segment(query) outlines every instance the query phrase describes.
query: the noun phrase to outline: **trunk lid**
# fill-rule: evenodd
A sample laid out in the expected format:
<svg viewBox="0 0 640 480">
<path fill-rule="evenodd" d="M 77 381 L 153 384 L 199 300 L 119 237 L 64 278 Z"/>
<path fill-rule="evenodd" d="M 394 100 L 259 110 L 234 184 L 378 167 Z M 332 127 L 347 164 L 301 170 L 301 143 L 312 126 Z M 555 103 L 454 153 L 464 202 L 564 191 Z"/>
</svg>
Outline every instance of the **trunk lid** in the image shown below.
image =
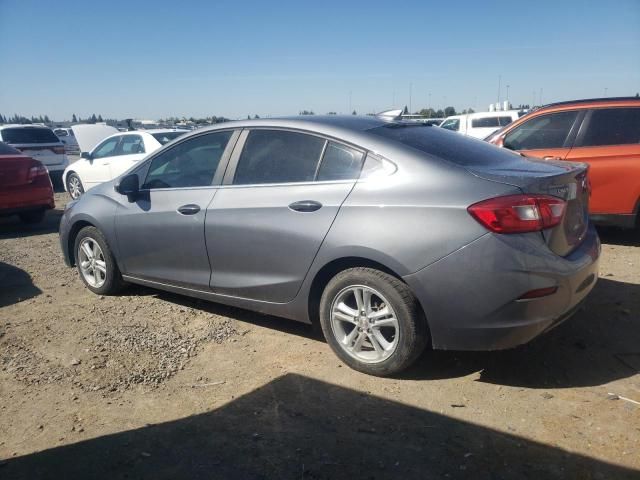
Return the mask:
<svg viewBox="0 0 640 480">
<path fill-rule="evenodd" d="M 81 124 L 79 125 L 75 125 L 71 127 L 78 145 L 81 152 L 91 152 L 95 146 L 104 139 L 118 132 L 117 128 L 101 124 Z"/>
<path fill-rule="evenodd" d="M 515 157 L 511 160 L 503 160 L 493 165 L 486 164 L 480 165 L 470 165 L 466 168 L 473 174 L 484 179 L 518 187 L 524 194 L 541 194 L 562 198 L 566 203 L 566 208 L 562 222 L 556 227 L 548 229 L 542 232 L 546 242 L 552 251 L 561 256 L 565 256 L 571 253 L 582 241 L 587 231 L 589 220 L 588 213 L 590 190 L 588 175 L 588 166 L 584 164 L 562 161 L 547 161 Z"/>
</svg>

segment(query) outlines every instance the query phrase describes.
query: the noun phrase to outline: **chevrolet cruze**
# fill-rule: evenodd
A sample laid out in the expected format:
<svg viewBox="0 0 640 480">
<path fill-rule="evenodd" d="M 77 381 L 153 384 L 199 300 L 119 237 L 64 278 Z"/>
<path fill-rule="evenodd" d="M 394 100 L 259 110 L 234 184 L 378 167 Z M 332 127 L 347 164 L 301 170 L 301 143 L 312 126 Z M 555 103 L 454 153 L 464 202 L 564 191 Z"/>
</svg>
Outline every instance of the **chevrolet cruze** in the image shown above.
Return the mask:
<svg viewBox="0 0 640 480">
<path fill-rule="evenodd" d="M 437 349 L 480 350 L 504 349 L 527 342 L 571 316 L 596 283 L 600 243 L 588 216 L 589 184 L 585 164 L 529 160 L 515 153 L 434 127 L 370 117 L 329 116 L 225 123 L 188 134 L 164 146 L 115 180 L 99 185 L 68 205 L 60 224 L 60 241 L 66 264 L 76 265 L 87 288 L 98 294 L 115 294 L 127 283 L 135 283 L 310 323 L 319 322 L 330 347 L 348 365 L 367 374 L 391 375 L 409 366 L 428 345 Z"/>
</svg>

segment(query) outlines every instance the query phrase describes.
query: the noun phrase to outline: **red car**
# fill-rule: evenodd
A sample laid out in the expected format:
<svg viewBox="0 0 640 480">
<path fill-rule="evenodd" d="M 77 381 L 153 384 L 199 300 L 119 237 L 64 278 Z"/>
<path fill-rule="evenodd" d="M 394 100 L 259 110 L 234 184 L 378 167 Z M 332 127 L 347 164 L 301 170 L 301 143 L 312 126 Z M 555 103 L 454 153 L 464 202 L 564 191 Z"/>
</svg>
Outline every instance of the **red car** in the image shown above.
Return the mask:
<svg viewBox="0 0 640 480">
<path fill-rule="evenodd" d="M 23 223 L 38 223 L 43 219 L 46 210 L 54 208 L 53 188 L 46 167 L 40 162 L 1 142 L 0 143 L 0 216 L 18 215 Z"/>
</svg>

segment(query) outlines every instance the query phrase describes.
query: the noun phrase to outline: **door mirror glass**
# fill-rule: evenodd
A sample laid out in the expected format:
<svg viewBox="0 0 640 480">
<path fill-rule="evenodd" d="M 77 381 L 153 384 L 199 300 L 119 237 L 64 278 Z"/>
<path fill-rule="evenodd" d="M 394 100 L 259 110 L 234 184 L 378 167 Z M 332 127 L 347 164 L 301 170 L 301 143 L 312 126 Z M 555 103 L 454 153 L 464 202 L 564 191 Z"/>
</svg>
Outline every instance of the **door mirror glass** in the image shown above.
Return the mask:
<svg viewBox="0 0 640 480">
<path fill-rule="evenodd" d="M 130 197 L 136 197 L 139 191 L 139 179 L 138 175 L 134 173 L 135 174 L 129 174 L 121 178 L 119 182 L 115 186 L 115 190 L 122 195 L 126 195 Z"/>
</svg>

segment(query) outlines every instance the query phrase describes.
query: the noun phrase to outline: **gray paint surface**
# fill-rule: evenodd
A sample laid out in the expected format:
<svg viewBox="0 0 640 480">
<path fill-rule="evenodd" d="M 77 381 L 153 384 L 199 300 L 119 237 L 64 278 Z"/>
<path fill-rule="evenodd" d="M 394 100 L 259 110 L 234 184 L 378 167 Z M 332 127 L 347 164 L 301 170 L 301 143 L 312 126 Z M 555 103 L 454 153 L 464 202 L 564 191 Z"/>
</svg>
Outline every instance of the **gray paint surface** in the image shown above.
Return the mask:
<svg viewBox="0 0 640 480">
<path fill-rule="evenodd" d="M 229 172 L 233 172 L 242 142 L 230 147 L 216 173 L 214 184 L 208 187 L 153 190 L 132 201 L 114 191 L 115 180 L 94 188 L 64 212 L 60 227 L 61 243 L 68 264 L 73 263 L 70 245 L 77 227 L 85 222 L 102 229 L 126 280 L 138 283 L 305 322 L 310 322 L 309 307 L 312 283 L 320 271 L 331 262 L 359 259 L 376 262 L 405 280 L 425 310 L 435 348 L 487 349 L 504 348 L 527 341 L 567 316 L 592 288 L 594 281 L 584 285 L 597 271 L 599 244 L 595 230 L 587 227 L 579 241 L 568 242 L 566 229 L 575 227 L 575 218 L 550 231 L 515 235 L 491 234 L 467 213 L 467 206 L 491 197 L 524 193 L 564 194 L 557 188 L 578 189 L 575 208 L 586 211 L 578 179 L 585 167 L 573 164 L 556 165 L 528 161 L 515 154 L 432 127 L 420 127 L 433 151 L 421 151 L 373 134 L 370 129 L 388 124 L 373 117 L 315 117 L 234 122 L 194 132 L 166 145 L 132 170 L 143 178 L 152 157 L 196 136 L 223 129 L 279 128 L 305 132 L 350 144 L 394 163 L 393 174 L 350 181 L 248 186 L 232 186 Z M 516 301 L 523 292 L 556 284 L 559 292 L 552 297 L 526 302 Z M 288 208 L 295 201 L 313 200 L 323 204 L 316 212 L 297 212 Z M 184 204 L 198 204 L 198 214 L 186 216 L 176 212 Z"/>
</svg>

